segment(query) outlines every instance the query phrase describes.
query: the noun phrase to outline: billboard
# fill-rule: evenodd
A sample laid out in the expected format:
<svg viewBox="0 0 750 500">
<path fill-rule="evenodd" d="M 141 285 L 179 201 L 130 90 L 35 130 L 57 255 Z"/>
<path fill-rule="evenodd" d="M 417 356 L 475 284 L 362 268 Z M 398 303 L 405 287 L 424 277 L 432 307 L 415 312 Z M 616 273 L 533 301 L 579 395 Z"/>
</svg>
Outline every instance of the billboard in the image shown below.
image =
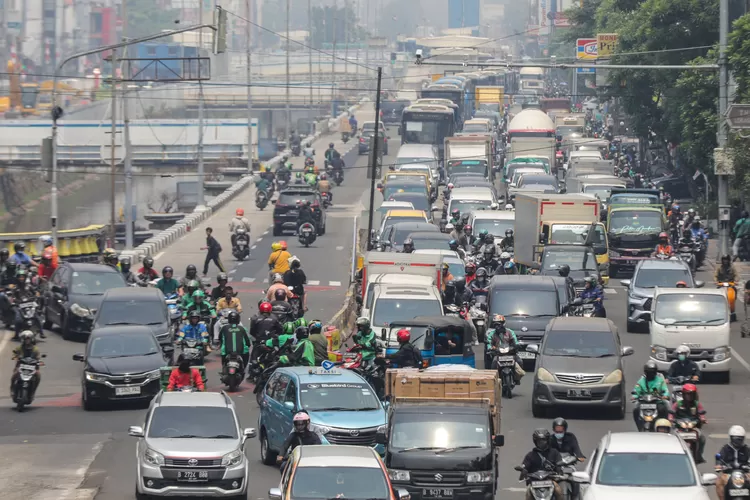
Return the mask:
<svg viewBox="0 0 750 500">
<path fill-rule="evenodd" d="M 584 38 L 582 39 L 577 39 L 576 50 L 576 60 L 585 60 L 592 61 L 596 60 L 598 56 L 597 38 Z"/>
<path fill-rule="evenodd" d="M 555 0 L 538 0 L 538 17 L 540 28 L 538 34 L 541 35 L 546 35 L 550 34 L 550 26 L 551 22 L 547 15 L 551 12 L 549 2 Z"/>
</svg>

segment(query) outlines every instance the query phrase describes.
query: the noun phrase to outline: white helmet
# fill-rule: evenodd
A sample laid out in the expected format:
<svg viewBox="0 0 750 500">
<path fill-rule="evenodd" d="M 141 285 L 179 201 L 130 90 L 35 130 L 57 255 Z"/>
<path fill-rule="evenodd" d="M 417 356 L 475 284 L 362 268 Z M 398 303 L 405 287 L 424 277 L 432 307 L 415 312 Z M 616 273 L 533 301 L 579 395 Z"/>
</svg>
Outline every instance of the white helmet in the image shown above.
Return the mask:
<svg viewBox="0 0 750 500">
<path fill-rule="evenodd" d="M 296 255 L 289 258 L 288 261 L 289 266 L 291 267 L 294 262 L 295 262 L 299 263 L 300 261 L 299 259 Z"/>
<path fill-rule="evenodd" d="M 273 277 L 273 282 L 276 283 L 283 283 L 283 276 L 279 273 L 275 273 Z"/>
<path fill-rule="evenodd" d="M 511 258 L 511 256 L 509 252 L 502 252 L 500 256 L 500 259 L 503 260 L 510 260 Z"/>
<path fill-rule="evenodd" d="M 48 246 L 53 244 L 53 241 L 50 235 L 43 235 L 39 237 L 39 241 L 42 245 L 44 247 Z"/>
<path fill-rule="evenodd" d="M 34 333 L 30 330 L 25 330 L 20 333 L 19 336 L 20 341 L 22 342 L 27 339 L 33 340 L 34 338 Z"/>
<path fill-rule="evenodd" d="M 746 432 L 744 428 L 742 426 L 738 425 L 734 425 L 730 427 L 728 434 L 730 438 L 735 437 L 739 437 L 743 438 L 746 436 Z"/>
<path fill-rule="evenodd" d="M 445 229 L 448 233 L 449 232 L 455 229 L 455 227 L 452 223 L 448 223 L 447 225 L 446 223 Z"/>
<path fill-rule="evenodd" d="M 505 210 L 514 210 L 514 206 L 511 204 L 509 203 L 505 205 Z"/>
<path fill-rule="evenodd" d="M 690 354 L 690 349 L 687 345 L 683 344 L 682 344 L 675 350 L 675 354 L 679 355 L 682 354 L 689 356 Z"/>
</svg>

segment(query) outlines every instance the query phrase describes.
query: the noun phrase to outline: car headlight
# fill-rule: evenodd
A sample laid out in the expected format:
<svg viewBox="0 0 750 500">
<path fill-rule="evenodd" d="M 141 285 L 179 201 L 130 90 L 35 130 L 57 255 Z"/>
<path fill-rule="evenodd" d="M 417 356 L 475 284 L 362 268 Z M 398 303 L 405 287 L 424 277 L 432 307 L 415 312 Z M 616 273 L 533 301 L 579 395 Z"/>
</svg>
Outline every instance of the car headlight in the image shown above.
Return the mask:
<svg viewBox="0 0 750 500">
<path fill-rule="evenodd" d="M 70 311 L 77 316 L 84 318 L 88 318 L 92 316 L 92 314 L 90 310 L 79 305 L 75 303 L 73 303 L 70 307 Z"/>
<path fill-rule="evenodd" d="M 632 300 L 641 301 L 642 301 L 648 298 L 634 293 L 629 294 L 629 296 Z"/>
<path fill-rule="evenodd" d="M 555 378 L 554 377 L 550 372 L 545 369 L 541 367 L 537 369 L 537 378 L 539 381 L 546 382 L 555 382 Z"/>
<path fill-rule="evenodd" d="M 106 375 L 99 374 L 91 372 L 86 371 L 85 376 L 88 381 L 99 382 L 105 382 L 110 378 Z"/>
<path fill-rule="evenodd" d="M 612 372 L 603 379 L 602 384 L 616 384 L 621 382 L 623 378 L 622 370 L 618 369 Z"/>
<path fill-rule="evenodd" d="M 147 379 L 153 379 L 160 378 L 161 376 L 161 370 L 158 369 L 145 373 Z"/>
<path fill-rule="evenodd" d="M 469 483 L 490 483 L 493 479 L 493 475 L 491 471 L 484 471 L 480 472 L 468 472 L 465 480 Z"/>
<path fill-rule="evenodd" d="M 227 466 L 234 466 L 239 465 L 242 461 L 244 457 L 244 453 L 238 449 L 223 456 L 221 465 L 226 467 Z"/>
<path fill-rule="evenodd" d="M 715 349 L 713 356 L 712 361 L 717 362 L 723 361 L 730 357 L 730 352 L 728 347 L 719 347 Z"/>
<path fill-rule="evenodd" d="M 410 472 L 406 470 L 389 469 L 388 472 L 390 480 L 396 482 L 410 482 Z"/>
<path fill-rule="evenodd" d="M 609 257 L 612 258 L 617 258 L 621 256 L 621 253 L 616 251 L 610 250 L 609 253 Z"/>
<path fill-rule="evenodd" d="M 309 427 L 311 431 L 321 435 L 323 435 L 327 434 L 331 430 L 329 427 L 317 424 L 310 423 Z"/>
<path fill-rule="evenodd" d="M 667 353 L 666 348 L 659 346 L 652 346 L 651 349 L 651 357 L 661 361 L 667 361 Z"/>
<path fill-rule="evenodd" d="M 165 463 L 163 455 L 151 449 L 147 448 L 143 455 L 144 461 L 151 465 L 158 466 L 164 466 Z"/>
</svg>

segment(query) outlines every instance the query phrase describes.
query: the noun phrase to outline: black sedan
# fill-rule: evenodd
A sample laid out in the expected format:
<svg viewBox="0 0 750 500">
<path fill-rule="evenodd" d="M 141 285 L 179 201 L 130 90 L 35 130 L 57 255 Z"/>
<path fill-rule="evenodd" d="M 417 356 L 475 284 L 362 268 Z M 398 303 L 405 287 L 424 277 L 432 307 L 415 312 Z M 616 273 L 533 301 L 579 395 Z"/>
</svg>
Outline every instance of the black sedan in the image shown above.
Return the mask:
<svg viewBox="0 0 750 500">
<path fill-rule="evenodd" d="M 371 146 L 372 138 L 374 134 L 374 130 L 364 130 L 359 137 L 358 152 L 361 156 L 369 152 Z M 382 139 L 382 148 L 381 155 L 388 155 L 388 138 L 385 132 L 381 131 L 380 136 Z"/>
<path fill-rule="evenodd" d="M 95 409 L 108 402 L 127 401 L 150 401 L 161 389 L 161 368 L 167 364 L 160 347 L 151 329 L 147 326 L 113 326 L 98 329 L 90 335 L 86 348 L 86 352 L 73 355 L 73 360 L 84 363 L 82 378 L 82 398 L 84 409 L 88 411 Z"/>
</svg>

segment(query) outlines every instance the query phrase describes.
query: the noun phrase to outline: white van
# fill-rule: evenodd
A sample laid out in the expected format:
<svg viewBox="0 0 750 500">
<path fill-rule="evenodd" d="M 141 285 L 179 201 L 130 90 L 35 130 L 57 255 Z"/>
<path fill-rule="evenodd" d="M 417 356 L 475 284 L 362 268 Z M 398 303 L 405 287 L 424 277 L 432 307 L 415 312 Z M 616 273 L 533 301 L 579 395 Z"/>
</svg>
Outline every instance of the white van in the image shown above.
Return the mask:
<svg viewBox="0 0 750 500">
<path fill-rule="evenodd" d="M 493 189 L 486 187 L 468 187 L 464 188 L 455 188 L 451 190 L 446 214 L 450 214 L 454 208 L 458 208 L 462 213 L 485 210 L 495 210 L 499 208 L 498 200 Z"/>
<path fill-rule="evenodd" d="M 381 286 L 388 285 L 394 285 L 424 287 L 432 287 L 436 285 L 435 278 L 428 276 L 409 274 L 377 274 L 379 275 L 370 276 L 365 290 L 361 314 L 361 316 L 369 317 L 370 312 L 372 308 L 375 293 Z"/>
<path fill-rule="evenodd" d="M 419 316 L 443 316 L 443 309 L 440 292 L 436 286 L 392 285 L 379 285 L 373 291 L 372 307 L 368 315 L 373 331 L 378 335 L 392 323 L 413 319 Z M 388 338 L 389 344 L 397 342 L 395 338 Z"/>
<path fill-rule="evenodd" d="M 602 153 L 598 150 L 578 150 L 576 151 L 571 151 L 569 154 L 569 162 L 576 158 L 587 158 L 604 159 Z"/>
<path fill-rule="evenodd" d="M 402 144 L 396 156 L 395 169 L 399 170 L 401 165 L 418 164 L 425 164 L 429 166 L 430 170 L 434 172 L 433 176 L 438 177 L 439 167 L 439 153 L 436 146 L 428 144 Z"/>
<path fill-rule="evenodd" d="M 724 384 L 730 381 L 730 313 L 725 291 L 721 289 L 669 288 L 656 287 L 651 307 L 650 333 L 651 357 L 656 363 L 660 371 L 667 371 L 672 361 L 676 359 L 674 352 L 677 347 L 684 344 L 691 348 L 690 359 L 696 362 L 702 372 L 716 373 Z"/>
</svg>

